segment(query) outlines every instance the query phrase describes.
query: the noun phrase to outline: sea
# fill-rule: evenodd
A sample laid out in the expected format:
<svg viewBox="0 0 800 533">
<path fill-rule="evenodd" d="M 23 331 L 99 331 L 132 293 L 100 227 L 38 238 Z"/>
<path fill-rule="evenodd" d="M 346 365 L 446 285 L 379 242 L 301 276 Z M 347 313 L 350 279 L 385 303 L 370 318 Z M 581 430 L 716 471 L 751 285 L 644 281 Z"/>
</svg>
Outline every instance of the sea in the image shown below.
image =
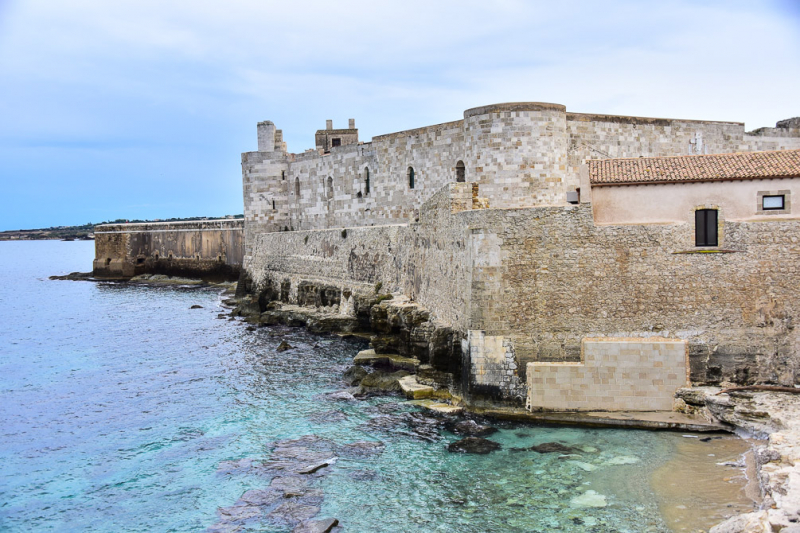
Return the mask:
<svg viewBox="0 0 800 533">
<path fill-rule="evenodd" d="M 267 488 L 281 472 L 265 468 L 230 468 L 234 465 L 267 465 L 277 443 L 303 439 L 326 443 L 331 450 L 355 442 L 380 442 L 380 453 L 344 455 L 312 476 L 320 518 L 336 518 L 345 532 L 638 532 L 702 531 L 733 513 L 751 511 L 754 503 L 744 495 L 743 455 L 749 446 L 734 436 L 523 424 L 477 419 L 499 430 L 488 438 L 503 447 L 485 456 L 449 452 L 448 445 L 460 439 L 447 424 L 397 395 L 352 400 L 334 393 L 348 387 L 342 377 L 356 353 L 366 347 L 364 340 L 308 333 L 302 328 L 272 327 L 253 328 L 228 316 L 221 287 L 49 280 L 49 276 L 92 269 L 93 242 L 0 241 L 0 531 L 201 532 L 214 527 L 227 531 L 290 532 L 296 524 L 276 519 L 269 506 L 238 522 L 224 522 L 225 513 L 249 490 Z M 531 446 L 554 442 L 573 449 L 573 453 L 537 453 Z M 408 421 L 427 420 L 423 430 Z M 280 342 L 286 342 L 293 348 L 278 352 Z"/>
</svg>

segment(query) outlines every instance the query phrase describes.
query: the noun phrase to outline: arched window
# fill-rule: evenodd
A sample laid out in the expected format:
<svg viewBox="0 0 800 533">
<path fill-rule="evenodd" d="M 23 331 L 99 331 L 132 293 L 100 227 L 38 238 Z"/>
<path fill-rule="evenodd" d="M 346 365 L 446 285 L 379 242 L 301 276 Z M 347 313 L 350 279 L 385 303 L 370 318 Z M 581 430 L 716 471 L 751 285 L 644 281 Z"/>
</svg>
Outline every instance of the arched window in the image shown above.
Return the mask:
<svg viewBox="0 0 800 533">
<path fill-rule="evenodd" d="M 459 160 L 456 165 L 456 182 L 461 183 L 465 182 L 465 166 L 463 161 Z"/>
<path fill-rule="evenodd" d="M 297 177 L 295 181 L 295 194 L 299 199 L 300 193 L 300 184 L 299 177 Z"/>
<path fill-rule="evenodd" d="M 334 195 L 333 182 L 332 177 L 329 176 L 327 179 L 327 195 L 328 199 L 332 199 Z"/>
<path fill-rule="evenodd" d="M 409 188 L 414 190 L 415 186 L 415 172 L 413 168 L 414 167 L 408 167 L 407 173 Z"/>
<path fill-rule="evenodd" d="M 364 182 L 364 195 L 367 196 L 370 194 L 370 177 L 369 168 L 367 167 L 364 172 L 365 177 Z"/>
</svg>

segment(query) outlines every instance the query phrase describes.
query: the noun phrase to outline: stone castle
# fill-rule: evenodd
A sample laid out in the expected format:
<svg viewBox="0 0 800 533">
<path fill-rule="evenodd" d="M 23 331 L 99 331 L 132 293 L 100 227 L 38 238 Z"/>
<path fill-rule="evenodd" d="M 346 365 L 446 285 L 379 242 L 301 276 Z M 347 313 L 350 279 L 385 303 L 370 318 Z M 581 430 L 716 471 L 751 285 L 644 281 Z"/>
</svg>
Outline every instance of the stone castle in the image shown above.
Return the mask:
<svg viewBox="0 0 800 533">
<path fill-rule="evenodd" d="M 346 130 L 328 127 L 316 133 L 316 148 L 297 155 L 288 152 L 281 133 L 271 121 L 258 123 L 258 151 L 242 154 L 245 219 L 244 267 L 259 288 L 273 287 L 275 297 L 289 303 L 317 302 L 307 291 L 323 291 L 336 314 L 356 314 L 359 296 L 381 291 L 404 295 L 430 312 L 431 321 L 418 327 L 453 332 L 453 350 L 423 344 L 418 354 L 438 371 L 454 373 L 462 382 L 464 397 L 476 404 L 484 399 L 536 409 L 671 409 L 674 390 L 689 383 L 800 383 L 800 339 L 792 321 L 798 312 L 800 240 L 797 211 L 792 211 L 791 196 L 800 193 L 800 119 L 790 119 L 746 134 L 742 123 L 649 118 L 570 113 L 561 104 L 511 103 L 468 109 L 461 120 L 376 137 L 360 143 L 353 119 Z"/>
<path fill-rule="evenodd" d="M 401 346 L 373 338 L 374 351 L 416 356 L 427 368 L 428 379 L 451 387 L 471 405 L 501 405 L 539 410 L 669 410 L 677 388 L 690 384 L 800 384 L 800 335 L 795 327 L 799 298 L 800 216 L 791 199 L 800 193 L 800 118 L 747 133 L 741 123 L 571 113 L 560 104 L 508 103 L 468 109 L 461 120 L 376 137 L 361 143 L 353 119 L 346 129 L 334 129 L 331 121 L 315 134 L 315 148 L 296 154 L 288 152 L 280 130 L 270 121 L 257 124 L 258 150 L 242 154 L 244 206 L 243 250 L 235 253 L 215 244 L 202 258 L 240 257 L 265 312 L 271 299 L 287 306 L 313 307 L 330 318 L 382 324 L 387 332 L 403 327 Z M 160 265 L 168 253 L 178 261 L 202 260 L 197 247 L 117 244 L 116 251 L 99 253 L 95 266 L 154 261 Z"/>
</svg>

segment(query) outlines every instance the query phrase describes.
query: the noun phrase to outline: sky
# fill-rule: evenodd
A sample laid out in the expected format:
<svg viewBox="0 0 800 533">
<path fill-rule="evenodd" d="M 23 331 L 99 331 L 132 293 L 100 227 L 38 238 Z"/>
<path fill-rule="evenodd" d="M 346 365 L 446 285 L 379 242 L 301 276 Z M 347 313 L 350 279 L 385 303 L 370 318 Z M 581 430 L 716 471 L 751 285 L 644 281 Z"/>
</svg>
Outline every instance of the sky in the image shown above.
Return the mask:
<svg viewBox="0 0 800 533">
<path fill-rule="evenodd" d="M 314 132 L 332 118 L 336 127 L 346 127 L 348 118 L 355 118 L 362 142 L 378 135 L 463 118 L 464 109 L 507 101 L 557 102 L 576 112 L 744 122 L 748 131 L 800 113 L 800 0 L 645 1 L 437 1 L 265 1 L 73 0 L 69 2 L 0 0 L 0 231 L 116 220 L 242 214 L 240 153 L 256 149 L 256 122 L 271 119 L 283 132 L 291 153 L 314 147 Z"/>
</svg>

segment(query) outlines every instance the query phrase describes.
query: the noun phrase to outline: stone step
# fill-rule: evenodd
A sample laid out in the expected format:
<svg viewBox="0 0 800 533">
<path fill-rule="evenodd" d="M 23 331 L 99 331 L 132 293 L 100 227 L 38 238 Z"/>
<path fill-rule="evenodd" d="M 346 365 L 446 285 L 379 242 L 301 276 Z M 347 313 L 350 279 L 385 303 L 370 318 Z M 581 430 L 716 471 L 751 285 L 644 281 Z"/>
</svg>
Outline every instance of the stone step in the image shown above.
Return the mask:
<svg viewBox="0 0 800 533">
<path fill-rule="evenodd" d="M 449 404 L 430 399 L 423 399 L 419 400 L 412 400 L 408 402 L 409 404 L 418 405 L 432 411 L 443 414 L 459 414 L 464 411 L 463 407 Z"/>
<path fill-rule="evenodd" d="M 411 372 L 415 372 L 421 362 L 418 359 L 405 357 L 397 354 L 376 354 L 373 348 L 359 352 L 355 357 L 353 362 L 358 365 L 381 366 L 390 367 L 394 369 L 405 370 Z"/>
<path fill-rule="evenodd" d="M 397 380 L 400 386 L 408 399 L 415 399 L 431 398 L 434 394 L 435 391 L 433 387 L 419 384 L 414 375 L 410 375 Z"/>
</svg>

